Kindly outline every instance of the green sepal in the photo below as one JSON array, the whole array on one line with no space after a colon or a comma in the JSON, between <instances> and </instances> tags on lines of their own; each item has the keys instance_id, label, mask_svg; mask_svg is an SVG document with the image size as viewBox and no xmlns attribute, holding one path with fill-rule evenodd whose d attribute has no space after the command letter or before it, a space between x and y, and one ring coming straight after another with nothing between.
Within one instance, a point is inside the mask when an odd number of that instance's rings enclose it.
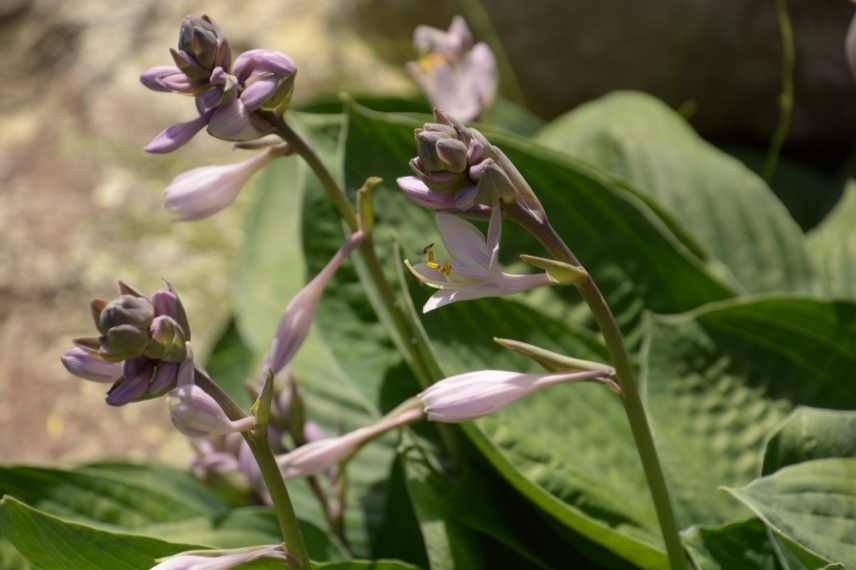
<instances>
[{"instance_id":1,"label":"green sepal","mask_svg":"<svg viewBox=\"0 0 856 570\"><path fill-rule=\"evenodd\" d=\"M541 257L523 254L519 258L527 264L545 271L553 282L562 285L576 285L588 278L588 274L585 269L560 261L548 258Z\"/></svg>"}]
</instances>

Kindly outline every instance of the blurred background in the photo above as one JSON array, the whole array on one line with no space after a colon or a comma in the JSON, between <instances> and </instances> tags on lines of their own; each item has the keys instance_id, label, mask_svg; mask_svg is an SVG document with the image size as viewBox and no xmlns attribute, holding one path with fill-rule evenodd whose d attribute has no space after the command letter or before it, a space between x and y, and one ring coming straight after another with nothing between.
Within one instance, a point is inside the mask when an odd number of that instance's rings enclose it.
<instances>
[{"instance_id":1,"label":"blurred background","mask_svg":"<svg viewBox=\"0 0 856 570\"><path fill-rule=\"evenodd\" d=\"M64 462L116 456L184 463L189 449L171 425L162 399L116 409L103 404L104 386L75 380L58 361L73 337L90 333L89 299L112 296L118 277L149 293L167 277L181 294L191 316L198 353L205 354L228 318L235 256L242 238L242 209L250 193L213 218L195 224L173 224L161 205L161 192L175 175L194 166L235 160L228 144L201 136L173 155L147 156L141 147L167 124L193 117L193 102L146 91L138 82L139 73L152 65L167 64L183 15L207 13L225 29L235 53L257 46L288 52L299 64L296 106L339 91L417 97L416 90L404 73L402 64L416 56L409 39L419 22L445 28L454 14L464 14L479 40L487 41L499 54L503 94L545 120L618 88L648 91L681 111L702 135L754 165L764 154L779 118L782 54L775 0L651 0L647 2L538 0L521 9L518 0L332 0L228 1L0 0L0 45L4 58L0 79L0 441L0 458L6 462ZM844 53L844 41L854 8L847 0L790 0L795 40L795 108L785 154L792 168L812 174L773 180L774 188L805 229L816 223L838 198L841 173L851 161L856 124L856 91Z\"/></svg>"}]
</instances>

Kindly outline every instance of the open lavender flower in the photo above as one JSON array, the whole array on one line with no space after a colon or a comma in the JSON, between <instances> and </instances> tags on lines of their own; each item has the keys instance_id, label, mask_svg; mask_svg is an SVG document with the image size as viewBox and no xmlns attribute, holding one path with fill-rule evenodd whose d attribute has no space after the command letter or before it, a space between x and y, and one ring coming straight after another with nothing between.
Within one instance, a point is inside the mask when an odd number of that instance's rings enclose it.
<instances>
[{"instance_id":1,"label":"open lavender flower","mask_svg":"<svg viewBox=\"0 0 856 570\"><path fill-rule=\"evenodd\" d=\"M61 359L67 370L76 376L93 381L113 383L106 400L108 404L118 406L163 395L175 387L180 363L186 359L190 330L185 311L175 291L168 285L147 298L124 283L119 282L120 296L112 301L97 299L91 303L93 318L101 336L75 339L76 347L65 353Z\"/></svg>"},{"instance_id":2,"label":"open lavender flower","mask_svg":"<svg viewBox=\"0 0 856 570\"><path fill-rule=\"evenodd\" d=\"M493 145L478 130L466 127L458 121L435 108L435 122L430 122L415 131L417 156L409 162L415 176L399 177L397 182L401 190L412 200L423 207L438 210L467 211L477 204L491 204L497 199L507 203L515 202L539 221L544 219L543 207L531 188L511 161L499 148Z\"/></svg>"},{"instance_id":3,"label":"open lavender flower","mask_svg":"<svg viewBox=\"0 0 856 570\"><path fill-rule=\"evenodd\" d=\"M531 393L544 388L562 383L588 381L603 382L615 391L619 389L609 376L611 371L593 370L577 372L546 374L526 374L517 372L494 370L483 370L448 377L432 385L417 396L424 406L424 410L429 421L452 423L468 421L490 414Z\"/></svg>"},{"instance_id":4,"label":"open lavender flower","mask_svg":"<svg viewBox=\"0 0 856 570\"><path fill-rule=\"evenodd\" d=\"M421 282L440 290L429 298L423 308L423 312L428 312L453 302L488 297L510 295L553 283L547 273L529 274L510 274L502 271L498 261L502 219L500 205L495 205L491 212L487 238L473 225L457 216L439 211L436 218L442 239L451 257L451 262L439 262L435 260L431 246L425 250L429 259L414 266L407 260L406 265Z\"/></svg>"},{"instance_id":5,"label":"open lavender flower","mask_svg":"<svg viewBox=\"0 0 856 570\"><path fill-rule=\"evenodd\" d=\"M433 105L441 109L450 116L463 122L475 120L490 106L496 95L498 80L496 59L488 46L483 43L475 43L466 23L462 17L456 15L447 31L425 26L418 26L414 33L414 45L421 54L419 61L407 63L407 70L426 94Z\"/></svg>"},{"instance_id":6,"label":"open lavender flower","mask_svg":"<svg viewBox=\"0 0 856 570\"><path fill-rule=\"evenodd\" d=\"M293 92L297 66L286 54L265 50L250 50L240 55L233 64L231 50L220 28L208 16L184 18L179 36L178 49L170 50L176 66L156 66L143 73L140 78L143 85L155 91L187 94L195 97L198 116L190 121L174 124L160 133L145 147L151 153L168 153L182 146L206 126L210 135L227 141L244 141L254 139L271 132L273 126L256 111L267 110L281 114L285 112Z\"/></svg>"},{"instance_id":7,"label":"open lavender flower","mask_svg":"<svg viewBox=\"0 0 856 570\"><path fill-rule=\"evenodd\" d=\"M283 561L289 557L282 544L258 546L232 550L206 550L185 552L162 560L150 570L229 570L260 559L267 559Z\"/></svg>"}]
</instances>

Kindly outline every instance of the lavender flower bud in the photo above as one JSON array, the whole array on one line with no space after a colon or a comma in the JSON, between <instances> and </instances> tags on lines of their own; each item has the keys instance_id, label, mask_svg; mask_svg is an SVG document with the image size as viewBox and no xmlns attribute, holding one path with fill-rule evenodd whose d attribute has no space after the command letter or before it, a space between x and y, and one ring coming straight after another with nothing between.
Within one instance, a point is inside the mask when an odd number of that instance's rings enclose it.
<instances>
[{"instance_id":1,"label":"lavender flower bud","mask_svg":"<svg viewBox=\"0 0 856 570\"><path fill-rule=\"evenodd\" d=\"M123 376L108 392L106 403L112 406L121 406L143 398L147 391L155 370L155 361L141 357L127 360L123 362Z\"/></svg>"},{"instance_id":2,"label":"lavender flower bud","mask_svg":"<svg viewBox=\"0 0 856 570\"><path fill-rule=\"evenodd\" d=\"M282 545L257 546L233 550L191 551L164 559L150 570L230 570L263 558L285 561L288 557Z\"/></svg>"},{"instance_id":3,"label":"lavender flower bud","mask_svg":"<svg viewBox=\"0 0 856 570\"><path fill-rule=\"evenodd\" d=\"M146 356L169 362L180 362L184 360L186 355L185 342L185 338L182 329L176 321L168 316L158 316L153 320L150 328L151 340L145 352Z\"/></svg>"},{"instance_id":4,"label":"lavender flower bud","mask_svg":"<svg viewBox=\"0 0 856 570\"><path fill-rule=\"evenodd\" d=\"M122 365L114 362L108 362L98 357L92 352L81 348L75 347L65 353L61 358L62 363L71 374L84 379L104 383L113 383L122 376Z\"/></svg>"},{"instance_id":5,"label":"lavender flower bud","mask_svg":"<svg viewBox=\"0 0 856 570\"><path fill-rule=\"evenodd\" d=\"M187 16L182 23L179 35L178 49L193 58L199 66L210 71L219 66L227 68L231 60L231 52L221 29L206 14L201 17Z\"/></svg>"},{"instance_id":6,"label":"lavender flower bud","mask_svg":"<svg viewBox=\"0 0 856 570\"><path fill-rule=\"evenodd\" d=\"M255 139L270 133L273 127L250 110L241 99L236 99L227 105L221 105L213 112L209 121L207 130L210 135L223 140L237 142Z\"/></svg>"},{"instance_id":7,"label":"lavender flower bud","mask_svg":"<svg viewBox=\"0 0 856 570\"><path fill-rule=\"evenodd\" d=\"M155 91L166 92L191 93L193 90L193 85L190 78L176 66L156 66L148 70L141 75L140 79L143 85Z\"/></svg>"},{"instance_id":8,"label":"lavender flower bud","mask_svg":"<svg viewBox=\"0 0 856 570\"><path fill-rule=\"evenodd\" d=\"M319 302L324 289L337 270L348 256L364 240L364 234L359 231L352 235L328 263L289 303L281 319L271 348L266 359L266 367L276 374L284 368L302 345L310 329Z\"/></svg>"},{"instance_id":9,"label":"lavender flower bud","mask_svg":"<svg viewBox=\"0 0 856 570\"><path fill-rule=\"evenodd\" d=\"M174 124L167 128L157 135L143 148L147 152L156 154L169 153L184 145L191 139L204 127L208 124L210 114L204 114L190 121Z\"/></svg>"},{"instance_id":10,"label":"lavender flower bud","mask_svg":"<svg viewBox=\"0 0 856 570\"><path fill-rule=\"evenodd\" d=\"M606 377L607 371L600 370L555 374L526 374L515 372L492 370L483 370L449 377L436 383L417 396L423 403L425 412L430 421L453 423L468 421L490 414L537 390L560 383L586 381L599 381L611 386L614 382Z\"/></svg>"},{"instance_id":11,"label":"lavender flower bud","mask_svg":"<svg viewBox=\"0 0 856 570\"><path fill-rule=\"evenodd\" d=\"M166 189L165 207L177 215L180 220L186 221L202 219L211 216L230 205L236 198L249 179L272 159L282 155L282 150L275 146L243 162L222 166L208 166L193 169L177 176Z\"/></svg>"},{"instance_id":12,"label":"lavender flower bud","mask_svg":"<svg viewBox=\"0 0 856 570\"><path fill-rule=\"evenodd\" d=\"M184 307L179 298L172 288L167 282L167 289L162 289L157 291L152 295L151 300L156 316L167 316L173 318L179 325L187 341L191 341L191 333L189 324Z\"/></svg>"},{"instance_id":13,"label":"lavender flower bud","mask_svg":"<svg viewBox=\"0 0 856 570\"><path fill-rule=\"evenodd\" d=\"M388 431L406 425L423 417L423 411L416 409L404 410L401 414L382 419L374 425L361 428L347 434L337 437L318 439L302 446L284 455L278 457L277 461L285 479L289 479L313 475L335 466L355 453L366 443Z\"/></svg>"}]
</instances>

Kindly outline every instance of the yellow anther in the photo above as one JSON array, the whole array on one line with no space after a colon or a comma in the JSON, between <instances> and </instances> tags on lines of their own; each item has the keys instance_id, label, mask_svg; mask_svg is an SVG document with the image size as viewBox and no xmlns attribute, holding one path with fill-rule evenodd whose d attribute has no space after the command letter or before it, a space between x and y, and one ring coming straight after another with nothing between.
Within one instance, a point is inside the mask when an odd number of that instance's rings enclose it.
<instances>
[{"instance_id":1,"label":"yellow anther","mask_svg":"<svg viewBox=\"0 0 856 570\"><path fill-rule=\"evenodd\" d=\"M420 69L424 72L428 72L445 63L445 57L439 53L430 53L420 58L418 62Z\"/></svg>"},{"instance_id":2,"label":"yellow anther","mask_svg":"<svg viewBox=\"0 0 856 570\"><path fill-rule=\"evenodd\" d=\"M438 271L447 276L452 272L452 265L447 261L440 263L435 259L433 248L435 244L431 243L423 249L423 252L427 257L425 264L428 268Z\"/></svg>"}]
</instances>

